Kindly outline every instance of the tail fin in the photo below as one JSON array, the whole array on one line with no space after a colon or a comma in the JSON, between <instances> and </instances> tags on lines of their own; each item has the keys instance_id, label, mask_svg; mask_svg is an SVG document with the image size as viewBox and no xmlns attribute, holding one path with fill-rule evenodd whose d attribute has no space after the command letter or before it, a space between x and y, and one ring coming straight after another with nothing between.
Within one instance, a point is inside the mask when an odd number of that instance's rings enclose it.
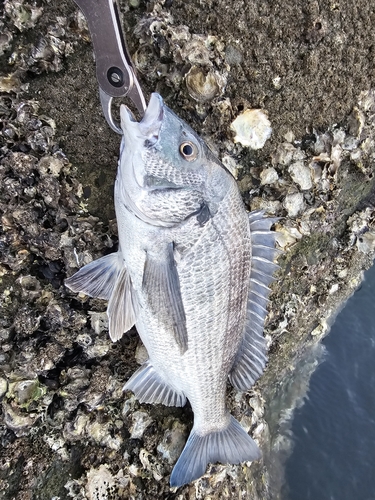
<instances>
[{"instance_id":1,"label":"tail fin","mask_svg":"<svg viewBox=\"0 0 375 500\"><path fill-rule=\"evenodd\" d=\"M247 461L253 461L261 458L261 453L258 447L254 441L245 431L236 419L231 415L229 425L225 429L202 436L196 433L193 428L186 444L172 472L170 479L170 485L173 487L178 487L197 479L204 474L208 463L213 463L217 462L235 464Z\"/></svg>"}]
</instances>

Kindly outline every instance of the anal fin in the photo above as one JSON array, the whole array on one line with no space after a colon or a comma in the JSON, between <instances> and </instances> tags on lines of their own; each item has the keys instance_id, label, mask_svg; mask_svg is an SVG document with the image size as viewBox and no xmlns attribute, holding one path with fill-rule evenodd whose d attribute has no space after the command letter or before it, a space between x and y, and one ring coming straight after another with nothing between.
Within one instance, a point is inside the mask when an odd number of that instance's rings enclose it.
<instances>
[{"instance_id":1,"label":"anal fin","mask_svg":"<svg viewBox=\"0 0 375 500\"><path fill-rule=\"evenodd\" d=\"M159 259L147 253L146 257L142 287L146 294L151 310L155 316L169 328L170 328L178 345L183 354L188 348L188 339L186 323L186 318L181 294L179 278L173 252L173 243L169 243L166 250L166 254Z\"/></svg>"},{"instance_id":2,"label":"anal fin","mask_svg":"<svg viewBox=\"0 0 375 500\"><path fill-rule=\"evenodd\" d=\"M246 323L243 338L229 376L231 384L240 391L248 391L263 372L267 359L267 350L266 341L263 335L264 322L267 315L267 309L268 297L270 290L268 286L274 280L273 273L280 267L273 261L280 251L275 248L275 241L276 233L270 230L271 225L279 219L272 218L263 218L263 211L254 211L249 214L252 257Z\"/></svg>"},{"instance_id":3,"label":"anal fin","mask_svg":"<svg viewBox=\"0 0 375 500\"><path fill-rule=\"evenodd\" d=\"M137 370L127 382L122 390L131 390L141 403L146 403L163 404L167 406L174 406L181 407L185 405L186 401L186 397L182 392L180 393L166 383L155 370L149 361L147 361Z\"/></svg>"}]
</instances>

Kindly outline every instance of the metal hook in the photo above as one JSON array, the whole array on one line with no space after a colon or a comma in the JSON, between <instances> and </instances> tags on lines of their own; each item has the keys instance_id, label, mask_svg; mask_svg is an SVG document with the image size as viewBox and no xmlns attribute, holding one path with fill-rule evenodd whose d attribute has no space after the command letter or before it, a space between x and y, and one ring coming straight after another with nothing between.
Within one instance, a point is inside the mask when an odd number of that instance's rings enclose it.
<instances>
[{"instance_id":1,"label":"metal hook","mask_svg":"<svg viewBox=\"0 0 375 500\"><path fill-rule=\"evenodd\" d=\"M140 114L143 115L146 109L146 102L137 78L126 44L120 21L119 7L116 0L74 0L83 13L87 21L95 53L96 67L96 74L99 86L100 99L104 115L109 125L116 133L123 134L120 126L113 120L112 111L112 101L114 97L128 97L132 100Z\"/></svg>"}]
</instances>

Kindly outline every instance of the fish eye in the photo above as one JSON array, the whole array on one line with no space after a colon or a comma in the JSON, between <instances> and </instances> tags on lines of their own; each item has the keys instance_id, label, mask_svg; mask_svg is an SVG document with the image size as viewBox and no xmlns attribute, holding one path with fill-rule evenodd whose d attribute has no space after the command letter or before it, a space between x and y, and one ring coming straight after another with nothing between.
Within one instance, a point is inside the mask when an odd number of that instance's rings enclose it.
<instances>
[{"instance_id":1,"label":"fish eye","mask_svg":"<svg viewBox=\"0 0 375 500\"><path fill-rule=\"evenodd\" d=\"M179 149L181 155L185 160L189 161L193 161L197 158L198 154L198 149L192 142L186 141L182 143L181 142Z\"/></svg>"}]
</instances>

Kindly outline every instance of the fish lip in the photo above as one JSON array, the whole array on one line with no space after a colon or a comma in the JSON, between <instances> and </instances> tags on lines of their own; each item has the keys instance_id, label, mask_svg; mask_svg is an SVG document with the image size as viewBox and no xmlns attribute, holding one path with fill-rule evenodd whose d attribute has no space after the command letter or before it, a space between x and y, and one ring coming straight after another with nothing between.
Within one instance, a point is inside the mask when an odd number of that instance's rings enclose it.
<instances>
[{"instance_id":1,"label":"fish lip","mask_svg":"<svg viewBox=\"0 0 375 500\"><path fill-rule=\"evenodd\" d=\"M163 119L163 111L164 105L162 97L157 93L155 92L151 94L149 103L147 107L144 115L140 123L141 128L146 128L156 121L158 122Z\"/></svg>"},{"instance_id":2,"label":"fish lip","mask_svg":"<svg viewBox=\"0 0 375 500\"><path fill-rule=\"evenodd\" d=\"M125 136L125 132L135 127L138 123L135 118L133 113L132 112L125 104L121 104L120 109L121 127L123 131L123 132Z\"/></svg>"},{"instance_id":3,"label":"fish lip","mask_svg":"<svg viewBox=\"0 0 375 500\"><path fill-rule=\"evenodd\" d=\"M142 119L139 123L139 128L143 136L144 136L150 141L151 145L155 144L159 138L159 135L164 115L164 105L162 97L157 93L152 93L145 113Z\"/></svg>"}]
</instances>

